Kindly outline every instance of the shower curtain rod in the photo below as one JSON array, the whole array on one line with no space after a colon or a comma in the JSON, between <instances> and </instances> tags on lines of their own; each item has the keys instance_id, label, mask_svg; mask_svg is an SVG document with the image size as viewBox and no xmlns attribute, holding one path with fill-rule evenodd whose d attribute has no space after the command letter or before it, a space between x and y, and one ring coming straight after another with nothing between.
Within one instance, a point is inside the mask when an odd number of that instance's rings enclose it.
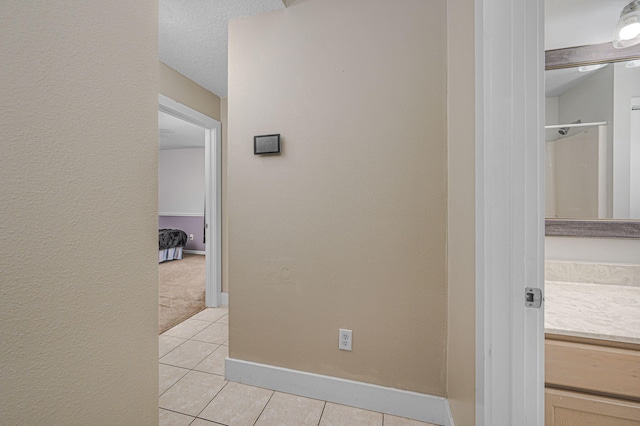
<instances>
[{"instance_id":1,"label":"shower curtain rod","mask_svg":"<svg viewBox=\"0 0 640 426\"><path fill-rule=\"evenodd\" d=\"M605 125L609 124L605 121L601 121L603 122L580 123L573 123L565 124L551 125L545 126L545 129L554 129L563 128L570 127L568 128L577 127L581 127L601 125Z\"/></svg>"}]
</instances>

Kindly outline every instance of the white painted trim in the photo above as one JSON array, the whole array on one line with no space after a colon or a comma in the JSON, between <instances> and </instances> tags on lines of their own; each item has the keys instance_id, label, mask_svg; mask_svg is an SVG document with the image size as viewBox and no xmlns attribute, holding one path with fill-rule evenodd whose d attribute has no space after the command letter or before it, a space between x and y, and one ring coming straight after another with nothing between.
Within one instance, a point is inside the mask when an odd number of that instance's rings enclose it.
<instances>
[{"instance_id":1,"label":"white painted trim","mask_svg":"<svg viewBox=\"0 0 640 426\"><path fill-rule=\"evenodd\" d=\"M408 418L420 421L444 425L454 426L447 399L442 397L407 391L334 377L316 374L235 359L227 358L225 362L225 378L231 381L297 395Z\"/></svg>"},{"instance_id":2,"label":"white painted trim","mask_svg":"<svg viewBox=\"0 0 640 426\"><path fill-rule=\"evenodd\" d=\"M206 255L206 251L196 250L183 250L183 253L188 254L205 255Z\"/></svg>"},{"instance_id":3,"label":"white painted trim","mask_svg":"<svg viewBox=\"0 0 640 426\"><path fill-rule=\"evenodd\" d=\"M229 300L228 293L226 292L222 292L221 295L221 304L225 306L228 306L229 304Z\"/></svg>"},{"instance_id":4,"label":"white painted trim","mask_svg":"<svg viewBox=\"0 0 640 426\"><path fill-rule=\"evenodd\" d=\"M455 424L450 405L448 399L445 402L445 416L443 426L455 426Z\"/></svg>"},{"instance_id":5,"label":"white painted trim","mask_svg":"<svg viewBox=\"0 0 640 426\"><path fill-rule=\"evenodd\" d=\"M607 179L608 173L607 169L608 159L607 157L609 141L607 139L608 131L607 124L598 126L598 217L603 219L607 217L607 203L608 199L607 188Z\"/></svg>"},{"instance_id":6,"label":"white painted trim","mask_svg":"<svg viewBox=\"0 0 640 426\"><path fill-rule=\"evenodd\" d=\"M205 247L207 259L205 303L206 307L218 307L221 303L221 249L222 245L221 240L221 142L220 123L205 135L205 172L206 202L205 234L207 243Z\"/></svg>"},{"instance_id":7,"label":"white painted trim","mask_svg":"<svg viewBox=\"0 0 640 426\"><path fill-rule=\"evenodd\" d=\"M210 129L214 128L220 124L220 122L187 106L159 93L158 97L159 99L159 110L197 125Z\"/></svg>"},{"instance_id":8,"label":"white painted trim","mask_svg":"<svg viewBox=\"0 0 640 426\"><path fill-rule=\"evenodd\" d=\"M211 283L212 291L215 291L215 304L209 305L216 307L222 304L222 211L222 144L221 125L219 122L215 129L215 152L213 152L213 167L212 172L216 198L215 199L215 238L208 241L214 241L214 248L216 255L214 259L215 263L215 282Z\"/></svg>"},{"instance_id":9,"label":"white painted trim","mask_svg":"<svg viewBox=\"0 0 640 426\"><path fill-rule=\"evenodd\" d=\"M543 309L524 308L524 287L543 288L544 230L544 47L543 39L544 0L475 0L476 78L476 381L476 425L500 425L538 426L544 424L544 320Z\"/></svg>"},{"instance_id":10,"label":"white painted trim","mask_svg":"<svg viewBox=\"0 0 640 426\"><path fill-rule=\"evenodd\" d=\"M221 228L221 170L222 166L221 153L221 126L220 122L189 107L173 100L159 93L159 110L205 128L205 181L206 203L205 220L206 224L205 237L207 242L205 251L207 259L206 278L205 305L210 308L220 306L222 298L221 293L221 249L222 245Z\"/></svg>"},{"instance_id":11,"label":"white painted trim","mask_svg":"<svg viewBox=\"0 0 640 426\"><path fill-rule=\"evenodd\" d=\"M160 212L159 211L158 216L175 216L196 217L203 217L205 213L191 213L171 212Z\"/></svg>"},{"instance_id":12,"label":"white painted trim","mask_svg":"<svg viewBox=\"0 0 640 426\"><path fill-rule=\"evenodd\" d=\"M548 129L558 129L566 127L586 127L608 125L607 121L603 121L599 122L577 123L563 124L551 125L547 125L543 128ZM549 142L553 142L555 141L551 141Z\"/></svg>"}]
</instances>

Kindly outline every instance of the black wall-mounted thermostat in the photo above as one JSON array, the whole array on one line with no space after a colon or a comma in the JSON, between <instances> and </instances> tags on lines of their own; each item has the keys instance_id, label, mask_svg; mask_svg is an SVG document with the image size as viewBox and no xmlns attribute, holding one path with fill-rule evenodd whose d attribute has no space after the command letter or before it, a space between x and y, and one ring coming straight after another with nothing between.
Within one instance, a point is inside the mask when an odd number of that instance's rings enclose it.
<instances>
[{"instance_id":1,"label":"black wall-mounted thermostat","mask_svg":"<svg viewBox=\"0 0 640 426\"><path fill-rule=\"evenodd\" d=\"M269 154L273 154L280 153L280 134L273 134L267 135L254 136L254 155Z\"/></svg>"}]
</instances>

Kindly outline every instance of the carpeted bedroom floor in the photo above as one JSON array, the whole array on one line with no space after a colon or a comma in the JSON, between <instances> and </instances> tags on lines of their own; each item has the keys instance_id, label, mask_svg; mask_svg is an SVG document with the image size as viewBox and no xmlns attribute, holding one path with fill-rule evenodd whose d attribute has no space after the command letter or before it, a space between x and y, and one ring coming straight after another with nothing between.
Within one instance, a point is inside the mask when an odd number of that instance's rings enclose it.
<instances>
[{"instance_id":1,"label":"carpeted bedroom floor","mask_svg":"<svg viewBox=\"0 0 640 426\"><path fill-rule=\"evenodd\" d=\"M162 333L197 313L205 308L205 276L206 272L205 259L204 255L184 254L183 259L163 262L159 264L159 333Z\"/></svg>"}]
</instances>

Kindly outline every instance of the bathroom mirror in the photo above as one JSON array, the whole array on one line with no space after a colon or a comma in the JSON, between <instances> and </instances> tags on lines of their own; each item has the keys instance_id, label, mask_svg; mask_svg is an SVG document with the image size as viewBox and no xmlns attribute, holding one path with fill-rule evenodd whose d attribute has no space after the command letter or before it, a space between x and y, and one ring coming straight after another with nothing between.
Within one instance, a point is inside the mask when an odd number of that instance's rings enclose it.
<instances>
[{"instance_id":1,"label":"bathroom mirror","mask_svg":"<svg viewBox=\"0 0 640 426\"><path fill-rule=\"evenodd\" d=\"M546 235L640 238L640 45L624 49L614 49L610 43L598 45L552 50L546 52L545 183L545 197Z\"/></svg>"}]
</instances>

